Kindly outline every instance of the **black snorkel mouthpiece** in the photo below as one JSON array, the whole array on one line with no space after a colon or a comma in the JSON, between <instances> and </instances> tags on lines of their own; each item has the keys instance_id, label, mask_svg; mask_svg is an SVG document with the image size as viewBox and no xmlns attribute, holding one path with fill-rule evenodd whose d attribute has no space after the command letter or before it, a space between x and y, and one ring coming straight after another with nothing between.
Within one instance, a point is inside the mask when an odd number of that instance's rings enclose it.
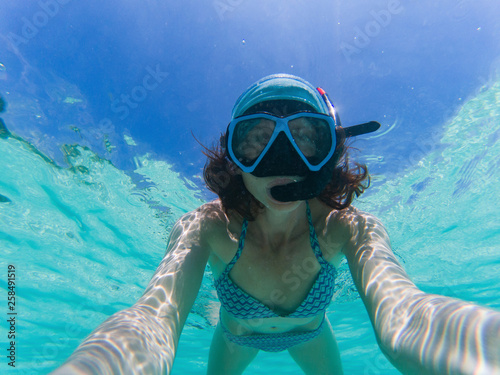
<instances>
[{"instance_id":1,"label":"black snorkel mouthpiece","mask_svg":"<svg viewBox=\"0 0 500 375\"><path fill-rule=\"evenodd\" d=\"M337 163L333 156L318 172L308 171L302 181L292 183L285 185L281 185L273 187L270 192L272 197L278 201L285 202L308 200L318 196L324 189L331 179L332 175Z\"/></svg>"},{"instance_id":2,"label":"black snorkel mouthpiece","mask_svg":"<svg viewBox=\"0 0 500 375\"><path fill-rule=\"evenodd\" d=\"M299 176L304 178L300 181L272 187L270 191L271 196L278 201L285 202L304 200L311 199L319 195L330 180L337 162L333 156L318 172L311 171L296 152L288 139L284 134L280 134L275 141L263 159L251 174L257 177L284 176Z\"/></svg>"}]
</instances>

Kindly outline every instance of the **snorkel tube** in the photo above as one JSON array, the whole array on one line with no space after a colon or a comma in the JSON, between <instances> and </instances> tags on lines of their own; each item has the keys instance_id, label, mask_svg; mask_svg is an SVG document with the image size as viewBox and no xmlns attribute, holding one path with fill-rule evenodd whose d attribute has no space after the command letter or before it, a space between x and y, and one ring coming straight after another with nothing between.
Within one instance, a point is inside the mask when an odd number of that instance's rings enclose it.
<instances>
[{"instance_id":1,"label":"snorkel tube","mask_svg":"<svg viewBox=\"0 0 500 375\"><path fill-rule=\"evenodd\" d=\"M379 129L381 125L375 121L371 121L369 122L344 128L342 128L344 131L346 139L347 138L373 132ZM330 116L334 119L337 126L341 127L340 119L337 114L332 103L329 98L328 94L321 88L318 87L317 90L321 95L327 105Z\"/></svg>"},{"instance_id":2,"label":"snorkel tube","mask_svg":"<svg viewBox=\"0 0 500 375\"><path fill-rule=\"evenodd\" d=\"M334 120L337 126L340 126L340 120L338 124L337 122L337 118L336 113L334 107L329 98L327 94L322 88L318 87L317 90L320 94L324 101L327 106L329 114Z\"/></svg>"}]
</instances>

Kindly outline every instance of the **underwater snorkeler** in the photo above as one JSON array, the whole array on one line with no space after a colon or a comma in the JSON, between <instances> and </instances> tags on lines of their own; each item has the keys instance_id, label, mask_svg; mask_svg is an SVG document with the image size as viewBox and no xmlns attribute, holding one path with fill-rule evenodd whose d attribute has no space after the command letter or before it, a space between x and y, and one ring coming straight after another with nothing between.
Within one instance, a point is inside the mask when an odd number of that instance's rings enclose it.
<instances>
[{"instance_id":1,"label":"underwater snorkeler","mask_svg":"<svg viewBox=\"0 0 500 375\"><path fill-rule=\"evenodd\" d=\"M413 284L392 252L387 232L377 218L353 207L351 203L369 184L366 166L348 164L345 138L375 130L379 124L373 122L343 129L333 106L324 92L298 77L283 74L265 77L246 90L235 103L230 123L219 147L207 151L208 160L204 173L206 184L220 198L180 217L171 232L166 254L143 295L132 307L116 313L99 326L53 374L161 374L170 372L182 330L200 287L207 261L213 274L221 307L209 354L207 374L241 374L260 350L275 352L286 350L306 374L343 374L340 354L331 324L325 312L333 297L336 267L346 257L353 280L370 317L380 349L394 366L405 374L500 374L500 313L452 298L424 293Z\"/></svg>"}]
</instances>

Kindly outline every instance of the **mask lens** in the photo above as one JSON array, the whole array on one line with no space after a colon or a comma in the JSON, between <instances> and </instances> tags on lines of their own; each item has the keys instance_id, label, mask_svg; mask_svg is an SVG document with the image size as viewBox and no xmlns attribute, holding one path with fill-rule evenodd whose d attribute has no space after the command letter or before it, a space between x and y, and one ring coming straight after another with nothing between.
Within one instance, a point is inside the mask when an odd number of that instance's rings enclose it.
<instances>
[{"instance_id":1,"label":"mask lens","mask_svg":"<svg viewBox=\"0 0 500 375\"><path fill-rule=\"evenodd\" d=\"M262 118L253 118L255 119L244 120L237 123L234 129L231 144L234 154L239 161L241 163L245 166L251 166L260 155L269 142L275 129L276 123L270 119Z\"/></svg>"},{"instance_id":2,"label":"mask lens","mask_svg":"<svg viewBox=\"0 0 500 375\"><path fill-rule=\"evenodd\" d=\"M296 144L308 161L313 165L318 165L327 157L332 147L333 142L329 123L323 119L305 116L292 119L288 124L289 129Z\"/></svg>"}]
</instances>

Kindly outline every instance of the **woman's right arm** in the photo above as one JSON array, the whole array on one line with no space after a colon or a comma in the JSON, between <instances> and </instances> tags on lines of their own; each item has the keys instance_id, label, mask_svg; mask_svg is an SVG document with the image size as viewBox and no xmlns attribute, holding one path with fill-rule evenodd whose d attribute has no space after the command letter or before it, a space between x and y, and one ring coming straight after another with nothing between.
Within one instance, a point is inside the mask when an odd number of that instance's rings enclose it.
<instances>
[{"instance_id":1,"label":"woman's right arm","mask_svg":"<svg viewBox=\"0 0 500 375\"><path fill-rule=\"evenodd\" d=\"M53 372L54 375L75 374L168 374L172 367L181 331L199 290L210 252L206 239L207 224L211 220L204 220L203 207L183 216L172 229L166 253L142 297L131 307L113 315L92 332L61 367Z\"/></svg>"},{"instance_id":2,"label":"woman's right arm","mask_svg":"<svg viewBox=\"0 0 500 375\"><path fill-rule=\"evenodd\" d=\"M381 222L373 216L350 208L343 219L349 229L350 238L345 243L344 250L354 282L370 317L379 346L390 362L400 371L405 374L453 374L500 375L500 312L463 301L443 296L423 293L409 278L392 251L388 234Z\"/></svg>"}]
</instances>

